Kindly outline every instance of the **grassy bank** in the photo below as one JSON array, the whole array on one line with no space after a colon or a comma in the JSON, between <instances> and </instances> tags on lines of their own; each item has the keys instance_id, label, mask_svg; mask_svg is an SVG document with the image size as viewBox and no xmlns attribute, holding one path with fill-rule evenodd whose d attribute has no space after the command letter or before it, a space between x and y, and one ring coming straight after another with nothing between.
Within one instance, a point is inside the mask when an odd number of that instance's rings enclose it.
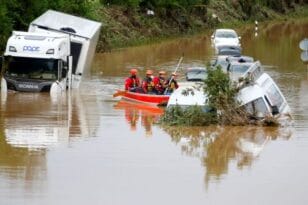
<instances>
[{"instance_id":1,"label":"grassy bank","mask_svg":"<svg viewBox=\"0 0 308 205\"><path fill-rule=\"evenodd\" d=\"M157 9L154 16L147 15L145 11L139 8L130 9L120 6L111 6L102 8L102 22L107 22L103 28L98 47L98 52L104 52L116 48L138 45L159 41L163 39L172 38L185 35L190 35L218 27L234 27L255 21L282 20L290 18L296 18L308 16L308 6L305 4L296 4L291 8L286 9L282 12L274 10L264 6L258 6L250 11L257 15L249 15L237 6L231 7L227 3L227 1L214 1L208 5L196 5L187 9L179 8L174 8L169 11L165 9Z\"/></svg>"},{"instance_id":2,"label":"grassy bank","mask_svg":"<svg viewBox=\"0 0 308 205\"><path fill-rule=\"evenodd\" d=\"M14 0L10 1L6 1L0 0L0 49L4 50L7 39L11 34L12 30L26 30L30 22L48 9L52 9L87 18L102 22L103 26L100 37L97 49L100 52L105 52L115 48L124 47L147 43L174 37L194 34L210 28L214 28L223 25L233 26L256 20L260 21L278 19L284 19L290 17L299 17L308 16L308 2L304 0L200 0L90 0L45 0L39 1L35 0L19 1Z\"/></svg>"}]
</instances>

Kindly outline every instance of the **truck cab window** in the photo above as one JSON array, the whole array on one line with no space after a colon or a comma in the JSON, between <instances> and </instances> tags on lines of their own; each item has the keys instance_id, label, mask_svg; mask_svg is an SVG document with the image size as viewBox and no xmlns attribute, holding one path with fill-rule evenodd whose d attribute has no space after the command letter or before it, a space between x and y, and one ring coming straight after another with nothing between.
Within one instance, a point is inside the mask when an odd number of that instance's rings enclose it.
<instances>
[{"instance_id":1,"label":"truck cab window","mask_svg":"<svg viewBox=\"0 0 308 205\"><path fill-rule=\"evenodd\" d=\"M7 68L6 70L6 74L8 77L19 78L35 79L40 80L57 80L58 72L58 60L52 59L29 58L20 57L10 57L8 60Z\"/></svg>"}]
</instances>

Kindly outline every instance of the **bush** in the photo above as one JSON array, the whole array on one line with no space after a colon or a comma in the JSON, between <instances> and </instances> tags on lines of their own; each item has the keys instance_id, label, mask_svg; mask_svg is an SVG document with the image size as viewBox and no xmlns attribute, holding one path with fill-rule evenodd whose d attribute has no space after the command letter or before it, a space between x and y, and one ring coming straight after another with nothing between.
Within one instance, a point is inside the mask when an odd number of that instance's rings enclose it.
<instances>
[{"instance_id":1,"label":"bush","mask_svg":"<svg viewBox=\"0 0 308 205\"><path fill-rule=\"evenodd\" d=\"M160 124L171 125L175 125L196 126L206 126L212 124L216 124L217 122L217 116L215 112L204 112L200 106L191 106L187 108L182 108L179 106L173 106L175 107L168 108L160 120Z\"/></svg>"}]
</instances>

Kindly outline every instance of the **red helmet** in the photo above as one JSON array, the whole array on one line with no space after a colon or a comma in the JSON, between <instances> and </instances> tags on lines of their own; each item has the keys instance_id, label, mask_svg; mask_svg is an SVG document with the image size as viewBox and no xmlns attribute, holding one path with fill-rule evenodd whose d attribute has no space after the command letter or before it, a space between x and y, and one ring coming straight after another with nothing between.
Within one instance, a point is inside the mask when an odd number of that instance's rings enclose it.
<instances>
[{"instance_id":1,"label":"red helmet","mask_svg":"<svg viewBox=\"0 0 308 205\"><path fill-rule=\"evenodd\" d=\"M136 75L138 71L136 70L138 69L131 69L130 72L131 75Z\"/></svg>"},{"instance_id":2,"label":"red helmet","mask_svg":"<svg viewBox=\"0 0 308 205\"><path fill-rule=\"evenodd\" d=\"M147 70L146 73L146 75L152 75L153 73L153 71L151 70Z\"/></svg>"}]
</instances>

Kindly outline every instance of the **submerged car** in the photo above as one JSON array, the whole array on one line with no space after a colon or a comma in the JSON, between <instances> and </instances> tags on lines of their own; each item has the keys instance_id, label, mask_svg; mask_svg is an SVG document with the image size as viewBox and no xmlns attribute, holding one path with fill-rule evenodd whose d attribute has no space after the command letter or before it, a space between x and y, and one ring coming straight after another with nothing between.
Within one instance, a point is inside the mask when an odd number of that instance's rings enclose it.
<instances>
[{"instance_id":1,"label":"submerged car","mask_svg":"<svg viewBox=\"0 0 308 205\"><path fill-rule=\"evenodd\" d=\"M205 67L193 67L188 69L185 75L186 76L186 80L189 81L203 81L205 80L207 76L207 72Z\"/></svg>"},{"instance_id":2,"label":"submerged car","mask_svg":"<svg viewBox=\"0 0 308 205\"><path fill-rule=\"evenodd\" d=\"M232 61L234 62L230 62L227 67L227 71L229 75L231 80L235 82L240 83L245 80L256 80L263 72L261 68L261 65L259 61L253 62L248 62Z\"/></svg>"},{"instance_id":3,"label":"submerged car","mask_svg":"<svg viewBox=\"0 0 308 205\"><path fill-rule=\"evenodd\" d=\"M200 106L204 105L205 102L207 98L203 91L204 80L207 78L207 71L205 67L193 67L188 69L185 75L185 77L186 81L182 82L179 82L179 88L174 91L170 96L167 107L169 107L169 108L173 106L179 105L183 108L185 108L192 105L196 105Z\"/></svg>"},{"instance_id":4,"label":"submerged car","mask_svg":"<svg viewBox=\"0 0 308 205\"><path fill-rule=\"evenodd\" d=\"M290 108L285 98L277 85L273 80L267 73L263 73L258 79L254 81L255 83L246 87L242 88L239 92L237 98L241 105L245 107L245 109L250 115L259 119L262 119L267 116L272 116L280 120L291 119L291 113Z\"/></svg>"},{"instance_id":5,"label":"submerged car","mask_svg":"<svg viewBox=\"0 0 308 205\"><path fill-rule=\"evenodd\" d=\"M214 33L212 34L211 38L212 46L216 48L217 47L222 45L231 46L240 46L240 38L237 34L233 29L216 29Z\"/></svg>"},{"instance_id":6,"label":"submerged car","mask_svg":"<svg viewBox=\"0 0 308 205\"><path fill-rule=\"evenodd\" d=\"M211 66L214 67L220 66L221 67L223 71L227 72L227 69L230 63L235 62L245 63L246 62L250 62L250 63L254 62L254 58L249 56L234 56L224 55L221 55L217 56L212 60L211 61Z\"/></svg>"}]
</instances>

